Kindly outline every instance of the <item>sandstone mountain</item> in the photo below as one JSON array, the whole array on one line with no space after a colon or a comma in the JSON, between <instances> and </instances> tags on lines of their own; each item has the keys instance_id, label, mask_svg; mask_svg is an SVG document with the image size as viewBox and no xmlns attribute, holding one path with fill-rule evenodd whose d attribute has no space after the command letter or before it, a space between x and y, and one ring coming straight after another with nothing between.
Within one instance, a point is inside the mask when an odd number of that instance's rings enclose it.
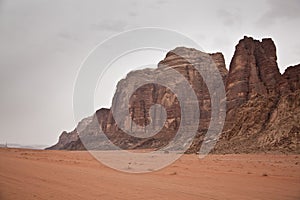
<instances>
[{"instance_id":1,"label":"sandstone mountain","mask_svg":"<svg viewBox=\"0 0 300 200\"><path fill-rule=\"evenodd\" d=\"M58 143L47 149L64 149L71 150L96 149L112 149L105 138L120 148L125 149L131 149L146 148L157 149L167 145L170 140L174 138L180 126L188 128L190 123L197 122L197 133L186 153L197 153L200 148L213 117L212 112L212 95L216 95L218 104L226 103L226 117L224 127L219 138L210 138L218 141L212 152L217 153L279 152L287 152L300 153L300 65L288 67L284 73L280 74L277 64L276 48L272 39L255 40L245 36L238 44L228 70L226 69L224 58L221 53L207 54L191 48L179 47L169 52L159 64L157 69L147 69L130 72L127 77L119 82L112 103L111 109L99 109L94 116L83 119L79 124L76 129L69 133L63 132L60 137ZM152 83L150 74L159 74L171 67L182 75L194 90L200 111L200 118L194 109L186 112L187 117L181 116L181 109L178 97L171 89L160 84ZM225 87L226 95L226 100L208 90L207 83L200 74L194 66L209 66L204 70L211 71L207 56L211 59L217 68ZM125 98L129 90L133 88L137 77L146 83L134 91L129 100L128 117L124 116L124 120L117 123L113 116L113 110L119 110L119 101ZM148 128L156 129L158 127L163 127L154 135L150 135ZM137 137L133 136L135 132L144 132L145 136L149 133L149 137ZM105 133L105 137L99 137L99 127ZM173 76L164 76L165 81L172 81ZM173 80L175 88L182 80ZM165 110L160 107L151 107L158 104L163 106ZM124 133L124 128L133 134ZM215 89L221 87L214 84ZM186 95L184 89L181 95Z\"/></svg>"}]
</instances>

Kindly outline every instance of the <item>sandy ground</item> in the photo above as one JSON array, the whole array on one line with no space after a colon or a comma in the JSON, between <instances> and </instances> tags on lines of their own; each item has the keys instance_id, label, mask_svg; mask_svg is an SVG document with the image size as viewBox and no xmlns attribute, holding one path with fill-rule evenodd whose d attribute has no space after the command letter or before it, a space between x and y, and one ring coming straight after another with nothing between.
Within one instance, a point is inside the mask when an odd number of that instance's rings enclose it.
<instances>
[{"instance_id":1,"label":"sandy ground","mask_svg":"<svg viewBox=\"0 0 300 200\"><path fill-rule=\"evenodd\" d=\"M79 199L110 200L127 199L134 200L153 199L186 200L193 199L197 200L206 199L237 199L241 200L254 199L300 199L300 155L210 155L201 160L195 155L185 155L168 167L156 172L141 174L133 174L121 172L111 169L99 163L87 152L47 151L12 149L0 149L0 200L10 199L17 200L36 199L75 200Z\"/></svg>"}]
</instances>

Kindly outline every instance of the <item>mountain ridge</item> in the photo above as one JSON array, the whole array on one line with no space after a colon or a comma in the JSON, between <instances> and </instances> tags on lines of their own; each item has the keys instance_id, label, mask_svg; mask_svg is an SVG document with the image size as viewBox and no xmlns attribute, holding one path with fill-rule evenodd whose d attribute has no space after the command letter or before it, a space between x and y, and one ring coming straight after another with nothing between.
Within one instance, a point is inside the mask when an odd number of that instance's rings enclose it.
<instances>
[{"instance_id":1,"label":"mountain ridge","mask_svg":"<svg viewBox=\"0 0 300 200\"><path fill-rule=\"evenodd\" d=\"M191 48L178 47L167 53L165 59L159 62L156 71L170 67L178 72L187 80L194 90L198 100L200 111L198 131L186 153L198 153L211 120L211 98L206 84L201 76L190 63L177 54L183 55L197 65L203 65L208 64L203 57L210 56L219 71L225 86L226 96L226 117L224 127L220 138L211 138L218 141L212 153L221 153L280 152L300 152L300 75L300 64L287 68L283 74L280 73L277 63L276 47L273 41L269 38L259 41L245 36L236 46L235 52L229 67L229 72L226 68L223 53L207 54ZM99 146L98 141L91 139L97 135L99 126L110 140L120 148L127 149L147 148L156 149L163 147L173 138L180 125L186 126L181 120L180 107L176 95L167 88L156 84L145 84L134 92L129 101L130 119L124 120L124 127L131 128L133 122L143 127L151 123L150 109L152 105L159 104L165 107L167 116L165 124L159 133L149 138L137 138L122 131L113 118L111 109L102 108L96 111L95 116L84 119L81 123L85 123L83 135L79 136L76 127L71 133L63 132L60 137L58 143L48 149L84 150L85 146L81 143L88 144L88 149L95 149ZM126 96L129 88L133 87L129 77L145 76L145 82L149 81L147 75L147 69L130 72L125 79L119 81L116 92L112 101L112 107L117 105L118 99ZM161 122L162 116L156 114L155 119ZM192 110L187 114L191 116L195 115ZM225 99L218 99L218 103L222 103ZM192 121L196 119L191 117L187 119Z\"/></svg>"}]
</instances>

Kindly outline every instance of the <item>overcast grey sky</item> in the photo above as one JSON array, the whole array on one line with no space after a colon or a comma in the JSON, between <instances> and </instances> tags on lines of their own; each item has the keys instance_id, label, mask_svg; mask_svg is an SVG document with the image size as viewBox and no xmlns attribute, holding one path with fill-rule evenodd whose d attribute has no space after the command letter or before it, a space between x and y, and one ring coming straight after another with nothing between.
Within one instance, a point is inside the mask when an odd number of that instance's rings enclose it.
<instances>
[{"instance_id":1,"label":"overcast grey sky","mask_svg":"<svg viewBox=\"0 0 300 200\"><path fill-rule=\"evenodd\" d=\"M1 93L0 104L0 143L41 144L49 145L54 144L63 130L72 131L76 125L73 119L72 100L73 87L81 62L96 45L109 37L122 31L140 27L160 27L178 31L194 40L207 52L223 52L228 66L236 44L245 35L251 36L257 39L272 37L277 46L278 62L282 73L287 66L300 63L300 42L298 38L300 34L300 1L294 0L221 1L210 1L188 0L183 1L165 0L140 1L136 0L103 1L49 0L0 0L0 89ZM148 57L144 59L156 64L164 55L154 55L152 60Z\"/></svg>"}]
</instances>

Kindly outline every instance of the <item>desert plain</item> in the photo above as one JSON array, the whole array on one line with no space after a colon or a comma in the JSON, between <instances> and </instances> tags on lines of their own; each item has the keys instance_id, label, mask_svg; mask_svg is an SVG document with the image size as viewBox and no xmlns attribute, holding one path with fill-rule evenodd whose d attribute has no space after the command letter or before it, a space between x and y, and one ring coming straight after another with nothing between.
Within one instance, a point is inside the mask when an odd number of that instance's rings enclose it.
<instances>
[{"instance_id":1,"label":"desert plain","mask_svg":"<svg viewBox=\"0 0 300 200\"><path fill-rule=\"evenodd\" d=\"M209 155L200 160L196 154L184 155L172 164L158 171L138 174L121 172L110 168L102 164L86 151L69 151L37 150L0 148L0 199L5 200L58 199L69 200L85 199L117 200L125 199L136 200L150 199L159 200L168 199L172 200L233 199L245 200L262 199L276 199L280 200L291 199L300 199L300 155L268 154L253 154Z\"/></svg>"}]
</instances>

